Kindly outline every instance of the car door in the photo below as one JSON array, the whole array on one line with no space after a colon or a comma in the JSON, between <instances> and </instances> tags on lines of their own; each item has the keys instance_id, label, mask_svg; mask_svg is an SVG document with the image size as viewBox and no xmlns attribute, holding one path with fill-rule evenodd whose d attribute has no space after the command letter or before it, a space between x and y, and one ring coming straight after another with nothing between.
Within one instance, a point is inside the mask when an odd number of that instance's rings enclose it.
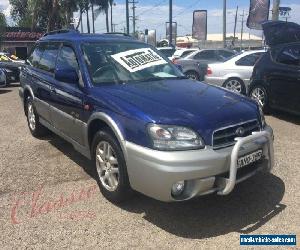
<instances>
[{"instance_id":1,"label":"car door","mask_svg":"<svg viewBox=\"0 0 300 250\"><path fill-rule=\"evenodd\" d=\"M285 109L294 112L300 112L300 48L300 44L294 44L285 47L281 50L274 59L274 67L269 73L267 78L270 88L270 104L277 107L281 109Z\"/></svg>"},{"instance_id":2,"label":"car door","mask_svg":"<svg viewBox=\"0 0 300 250\"><path fill-rule=\"evenodd\" d=\"M83 118L83 98L84 94L79 87L78 82L67 82L56 79L51 93L52 97L52 105L51 114L54 127L60 131L65 135L69 137L77 142L82 145L84 144L83 131L84 123L82 122ZM74 69L79 76L79 65L76 56L75 52L71 45L65 44L61 46L58 56L56 64L56 71L60 70L69 69Z\"/></svg>"},{"instance_id":3,"label":"car door","mask_svg":"<svg viewBox=\"0 0 300 250\"><path fill-rule=\"evenodd\" d=\"M29 57L26 63L27 63L26 69L23 71L24 77L33 90L34 94L34 102L36 110L38 114L41 118L45 120L49 123L51 123L49 104L51 97L49 81L49 77L48 72L43 72L43 69L41 69L40 62L47 44L45 43L38 43L35 47L32 53Z\"/></svg>"}]
</instances>

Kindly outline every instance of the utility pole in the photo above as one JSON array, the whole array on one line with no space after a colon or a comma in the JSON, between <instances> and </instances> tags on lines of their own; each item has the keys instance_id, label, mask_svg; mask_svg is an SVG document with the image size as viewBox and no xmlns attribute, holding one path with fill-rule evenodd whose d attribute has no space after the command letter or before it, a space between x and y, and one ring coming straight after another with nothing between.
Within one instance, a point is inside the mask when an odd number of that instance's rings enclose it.
<instances>
[{"instance_id":1,"label":"utility pole","mask_svg":"<svg viewBox=\"0 0 300 250\"><path fill-rule=\"evenodd\" d=\"M112 2L110 8L111 6L111 17L110 15L111 19L110 22L111 20L111 30L113 33L113 6L116 6L116 3L114 2Z\"/></svg>"},{"instance_id":2,"label":"utility pole","mask_svg":"<svg viewBox=\"0 0 300 250\"><path fill-rule=\"evenodd\" d=\"M236 9L235 19L234 28L234 32L233 43L232 44L234 48L235 45L235 41L236 31L237 21L238 9L238 5Z\"/></svg>"},{"instance_id":3,"label":"utility pole","mask_svg":"<svg viewBox=\"0 0 300 250\"><path fill-rule=\"evenodd\" d=\"M133 30L133 34L135 37L136 27L136 20L137 20L135 11L136 7L136 4L139 3L135 0L130 1L132 2L128 2L132 4L132 14Z\"/></svg>"},{"instance_id":4,"label":"utility pole","mask_svg":"<svg viewBox=\"0 0 300 250\"><path fill-rule=\"evenodd\" d=\"M226 9L226 4L227 6L226 1L227 0L223 0L223 47L226 48L226 11L227 11Z\"/></svg>"},{"instance_id":5,"label":"utility pole","mask_svg":"<svg viewBox=\"0 0 300 250\"><path fill-rule=\"evenodd\" d=\"M277 21L279 18L279 12L280 0L273 0L273 4L272 15L272 19L273 21Z\"/></svg>"},{"instance_id":6,"label":"utility pole","mask_svg":"<svg viewBox=\"0 0 300 250\"><path fill-rule=\"evenodd\" d=\"M126 30L128 36L130 32L129 27L129 0L126 0Z\"/></svg>"},{"instance_id":7,"label":"utility pole","mask_svg":"<svg viewBox=\"0 0 300 250\"><path fill-rule=\"evenodd\" d=\"M241 30L241 42L240 47L242 51L243 34L244 26L244 9L243 11L242 17Z\"/></svg>"},{"instance_id":8,"label":"utility pole","mask_svg":"<svg viewBox=\"0 0 300 250\"><path fill-rule=\"evenodd\" d=\"M169 46L172 46L172 39L173 35L172 26L173 21L172 18L172 0L169 0Z\"/></svg>"}]
</instances>

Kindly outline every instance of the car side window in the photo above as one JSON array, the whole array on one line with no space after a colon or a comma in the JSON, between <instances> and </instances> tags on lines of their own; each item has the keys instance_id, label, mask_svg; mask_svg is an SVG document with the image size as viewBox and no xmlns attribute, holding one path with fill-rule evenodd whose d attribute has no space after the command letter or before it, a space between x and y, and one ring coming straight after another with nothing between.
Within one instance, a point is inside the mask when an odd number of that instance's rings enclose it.
<instances>
[{"instance_id":1,"label":"car side window","mask_svg":"<svg viewBox=\"0 0 300 250\"><path fill-rule=\"evenodd\" d=\"M216 58L215 57L215 52L212 50L204 50L206 51L201 51L197 53L194 57L194 59L207 60Z\"/></svg>"},{"instance_id":2,"label":"car side window","mask_svg":"<svg viewBox=\"0 0 300 250\"><path fill-rule=\"evenodd\" d=\"M218 55L222 60L226 60L226 59L231 57L235 54L233 52L220 50L219 52L218 50Z\"/></svg>"},{"instance_id":3,"label":"car side window","mask_svg":"<svg viewBox=\"0 0 300 250\"><path fill-rule=\"evenodd\" d=\"M68 46L63 46L60 51L57 59L56 68L60 69L69 68L75 69L78 73L79 70L79 67L75 52L74 51L72 47Z\"/></svg>"},{"instance_id":4,"label":"car side window","mask_svg":"<svg viewBox=\"0 0 300 250\"><path fill-rule=\"evenodd\" d=\"M43 49L41 45L38 44L34 49L30 56L29 57L27 61L27 62L30 66L37 67L38 67L41 57L43 53Z\"/></svg>"},{"instance_id":5,"label":"car side window","mask_svg":"<svg viewBox=\"0 0 300 250\"><path fill-rule=\"evenodd\" d=\"M283 49L279 54L276 61L283 64L295 66L300 66L300 45L292 45L294 46L290 46Z\"/></svg>"},{"instance_id":6,"label":"car side window","mask_svg":"<svg viewBox=\"0 0 300 250\"><path fill-rule=\"evenodd\" d=\"M54 73L56 60L58 52L59 47L59 43L52 43L44 46L44 51L41 57L38 67L43 70L53 73Z\"/></svg>"},{"instance_id":7,"label":"car side window","mask_svg":"<svg viewBox=\"0 0 300 250\"><path fill-rule=\"evenodd\" d=\"M260 57L263 53L253 53L255 54L248 55L241 58L238 61L237 60L235 64L239 66L254 66L256 62Z\"/></svg>"}]
</instances>

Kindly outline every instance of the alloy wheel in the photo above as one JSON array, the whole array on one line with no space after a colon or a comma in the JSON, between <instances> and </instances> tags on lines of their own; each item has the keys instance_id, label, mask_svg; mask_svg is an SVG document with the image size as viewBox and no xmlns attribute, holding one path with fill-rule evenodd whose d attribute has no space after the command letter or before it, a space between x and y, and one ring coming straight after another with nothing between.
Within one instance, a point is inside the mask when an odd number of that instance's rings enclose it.
<instances>
[{"instance_id":1,"label":"alloy wheel","mask_svg":"<svg viewBox=\"0 0 300 250\"><path fill-rule=\"evenodd\" d=\"M265 91L259 87L254 88L251 92L251 96L250 94L251 99L252 99L258 102L258 104L262 107L264 107L266 99Z\"/></svg>"},{"instance_id":2,"label":"alloy wheel","mask_svg":"<svg viewBox=\"0 0 300 250\"><path fill-rule=\"evenodd\" d=\"M28 118L29 126L32 131L34 131L36 127L36 119L33 106L32 103L28 103L28 114L27 112Z\"/></svg>"},{"instance_id":3,"label":"alloy wheel","mask_svg":"<svg viewBox=\"0 0 300 250\"><path fill-rule=\"evenodd\" d=\"M225 88L231 91L239 93L242 93L242 88L243 90L242 83L241 85L240 81L233 79L229 80L225 85Z\"/></svg>"},{"instance_id":4,"label":"alloy wheel","mask_svg":"<svg viewBox=\"0 0 300 250\"><path fill-rule=\"evenodd\" d=\"M119 184L119 174L118 161L115 153L112 147L108 142L104 141L100 141L96 148L96 167L99 178L104 188L111 192L116 190Z\"/></svg>"}]
</instances>

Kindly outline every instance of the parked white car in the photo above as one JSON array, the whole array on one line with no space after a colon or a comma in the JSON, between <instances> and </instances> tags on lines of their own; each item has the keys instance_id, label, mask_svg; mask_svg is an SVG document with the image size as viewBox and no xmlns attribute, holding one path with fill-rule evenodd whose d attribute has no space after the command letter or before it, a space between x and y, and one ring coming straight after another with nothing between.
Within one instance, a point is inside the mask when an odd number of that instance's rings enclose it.
<instances>
[{"instance_id":1,"label":"parked white car","mask_svg":"<svg viewBox=\"0 0 300 250\"><path fill-rule=\"evenodd\" d=\"M265 52L264 50L257 50L253 51L248 51L234 56L225 61L226 62L208 64L207 71L204 80L205 82L216 85L221 86L238 93L245 94L248 92L248 88L253 70L253 68L256 62Z\"/></svg>"},{"instance_id":2,"label":"parked white car","mask_svg":"<svg viewBox=\"0 0 300 250\"><path fill-rule=\"evenodd\" d=\"M197 48L179 48L181 49L177 49L174 53L172 57L172 61L177 59L182 58L194 52L200 50Z\"/></svg>"},{"instance_id":3,"label":"parked white car","mask_svg":"<svg viewBox=\"0 0 300 250\"><path fill-rule=\"evenodd\" d=\"M172 60L172 57L174 53L176 50L174 47L157 47L157 51L158 50L167 57L168 57L169 60Z\"/></svg>"}]
</instances>

